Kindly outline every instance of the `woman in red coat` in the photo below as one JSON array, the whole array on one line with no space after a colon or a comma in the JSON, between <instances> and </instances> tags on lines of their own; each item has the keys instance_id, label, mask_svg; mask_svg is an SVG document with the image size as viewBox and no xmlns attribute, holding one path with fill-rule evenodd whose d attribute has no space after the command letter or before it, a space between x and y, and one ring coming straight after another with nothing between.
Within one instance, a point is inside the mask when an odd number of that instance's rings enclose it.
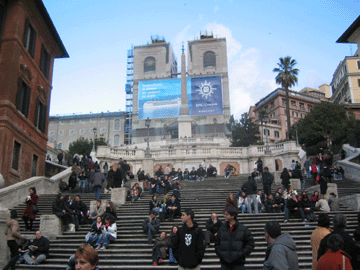
<instances>
[{"instance_id":1,"label":"woman in red coat","mask_svg":"<svg viewBox=\"0 0 360 270\"><path fill-rule=\"evenodd\" d=\"M32 229L34 219L35 221L36 216L34 212L33 205L37 205L38 201L38 196L36 193L36 189L35 187L31 187L29 190L29 196L26 198L25 203L27 205L23 212L22 219L24 220L25 224L25 231L31 231Z\"/></svg>"},{"instance_id":2,"label":"woman in red coat","mask_svg":"<svg viewBox=\"0 0 360 270\"><path fill-rule=\"evenodd\" d=\"M328 249L326 253L322 256L320 258L318 261L317 266L317 270L336 270L340 269L345 270L353 270L350 260L351 258L347 253L342 250L341 249L344 244L344 242L342 238L339 234L333 234L328 238L327 243Z\"/></svg>"}]
</instances>

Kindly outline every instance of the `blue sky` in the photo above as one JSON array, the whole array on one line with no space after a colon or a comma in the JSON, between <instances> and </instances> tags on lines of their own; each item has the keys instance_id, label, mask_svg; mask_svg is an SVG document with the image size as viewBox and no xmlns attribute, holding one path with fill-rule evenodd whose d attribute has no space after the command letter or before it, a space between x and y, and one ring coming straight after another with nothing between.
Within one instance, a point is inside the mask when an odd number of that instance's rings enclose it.
<instances>
[{"instance_id":1,"label":"blue sky","mask_svg":"<svg viewBox=\"0 0 360 270\"><path fill-rule=\"evenodd\" d=\"M345 57L355 53L357 45L341 44L334 43L359 15L360 0L344 0L340 1L320 0L285 1L265 0L225 0L141 1L105 0L101 1L89 0L43 0L58 32L70 56L68 59L55 59L50 115L125 110L126 55L131 46L148 44L151 35L160 35L172 44L179 63L181 51L181 43L198 38L200 31L213 32L216 37L227 37L227 45L231 106L231 113L237 118L252 105L276 88L275 75L272 71L280 58L288 55L297 60L299 70L298 85L292 89L299 90L305 87L316 88L324 83L330 84L334 72L339 63Z\"/></svg>"}]
</instances>

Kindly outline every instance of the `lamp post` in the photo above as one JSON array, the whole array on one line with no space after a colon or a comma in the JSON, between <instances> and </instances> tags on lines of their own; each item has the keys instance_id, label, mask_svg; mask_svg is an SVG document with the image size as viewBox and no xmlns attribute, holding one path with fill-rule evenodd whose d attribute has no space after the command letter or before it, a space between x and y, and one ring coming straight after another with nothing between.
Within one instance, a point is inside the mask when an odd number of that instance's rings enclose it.
<instances>
[{"instance_id":1,"label":"lamp post","mask_svg":"<svg viewBox=\"0 0 360 270\"><path fill-rule=\"evenodd\" d=\"M147 136L147 146L145 156L146 158L150 158L151 156L149 142L149 131L151 119L150 121L149 117L147 117L147 119L145 121L145 125L147 128L148 133Z\"/></svg>"},{"instance_id":2,"label":"lamp post","mask_svg":"<svg viewBox=\"0 0 360 270\"><path fill-rule=\"evenodd\" d=\"M271 151L269 149L268 137L269 133L269 129L267 128L266 128L266 143L265 154L271 154ZM265 126L265 128L268 121L268 119L266 116L264 120Z\"/></svg>"},{"instance_id":3,"label":"lamp post","mask_svg":"<svg viewBox=\"0 0 360 270\"><path fill-rule=\"evenodd\" d=\"M93 131L94 136L93 149L94 153L96 151L95 144L96 138L96 134L97 128L95 127L94 126Z\"/></svg>"}]
</instances>

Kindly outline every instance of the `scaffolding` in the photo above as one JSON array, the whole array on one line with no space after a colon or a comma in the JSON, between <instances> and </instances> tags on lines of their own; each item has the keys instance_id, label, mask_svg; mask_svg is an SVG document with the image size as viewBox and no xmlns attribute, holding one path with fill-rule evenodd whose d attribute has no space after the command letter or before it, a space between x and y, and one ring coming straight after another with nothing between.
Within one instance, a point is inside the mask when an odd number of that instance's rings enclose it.
<instances>
[{"instance_id":1,"label":"scaffolding","mask_svg":"<svg viewBox=\"0 0 360 270\"><path fill-rule=\"evenodd\" d=\"M125 114L126 112L125 123L125 136L124 140L125 144L131 144L132 142L131 138L132 122L133 97L133 83L134 61L134 50L133 45L130 50L127 51L127 64L126 83L125 87L126 97L126 109Z\"/></svg>"}]
</instances>

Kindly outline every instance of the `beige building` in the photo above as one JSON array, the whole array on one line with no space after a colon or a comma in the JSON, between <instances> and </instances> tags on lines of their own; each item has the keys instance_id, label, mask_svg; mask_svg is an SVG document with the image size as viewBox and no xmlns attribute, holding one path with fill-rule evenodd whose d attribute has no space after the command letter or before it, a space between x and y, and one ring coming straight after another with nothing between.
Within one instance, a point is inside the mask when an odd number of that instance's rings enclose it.
<instances>
[{"instance_id":1,"label":"beige building","mask_svg":"<svg viewBox=\"0 0 360 270\"><path fill-rule=\"evenodd\" d=\"M267 133L268 137L268 141L272 143L284 140L286 139L287 126L286 107L286 93L284 89L278 88L262 99L252 107L250 109L249 115L254 117L255 121L260 127L261 138L265 143ZM290 90L289 92L291 125L295 124L300 119L305 117L312 109L315 105L321 103L321 98L316 96ZM266 117L261 122L261 111L265 112Z\"/></svg>"},{"instance_id":2,"label":"beige building","mask_svg":"<svg viewBox=\"0 0 360 270\"><path fill-rule=\"evenodd\" d=\"M121 111L117 112L113 112L72 115L60 116L50 116L49 120L48 143L53 143L57 149L68 150L71 142L75 141L79 138L82 137L93 140L95 136L100 137L104 137L110 146L122 146L124 143L124 133L125 113Z\"/></svg>"},{"instance_id":3,"label":"beige building","mask_svg":"<svg viewBox=\"0 0 360 270\"><path fill-rule=\"evenodd\" d=\"M333 76L331 84L332 91L333 95L331 100L336 104L355 103L360 103L360 57L356 56L351 57L346 57L338 66Z\"/></svg>"},{"instance_id":4,"label":"beige building","mask_svg":"<svg viewBox=\"0 0 360 270\"><path fill-rule=\"evenodd\" d=\"M134 47L133 94L132 129L131 139L133 144L144 143L147 139L148 131L151 142L168 139L178 138L178 122L181 99L181 85L176 60L173 53L171 44L162 39L156 38L150 44ZM190 110L192 137L225 137L225 124L230 116L229 90L227 60L226 43L226 38L215 38L211 35L201 35L199 40L188 41L187 48L187 57L188 61L187 80L188 102ZM144 125L147 117L151 120L149 129ZM209 102L216 97L215 102Z\"/></svg>"}]
</instances>

